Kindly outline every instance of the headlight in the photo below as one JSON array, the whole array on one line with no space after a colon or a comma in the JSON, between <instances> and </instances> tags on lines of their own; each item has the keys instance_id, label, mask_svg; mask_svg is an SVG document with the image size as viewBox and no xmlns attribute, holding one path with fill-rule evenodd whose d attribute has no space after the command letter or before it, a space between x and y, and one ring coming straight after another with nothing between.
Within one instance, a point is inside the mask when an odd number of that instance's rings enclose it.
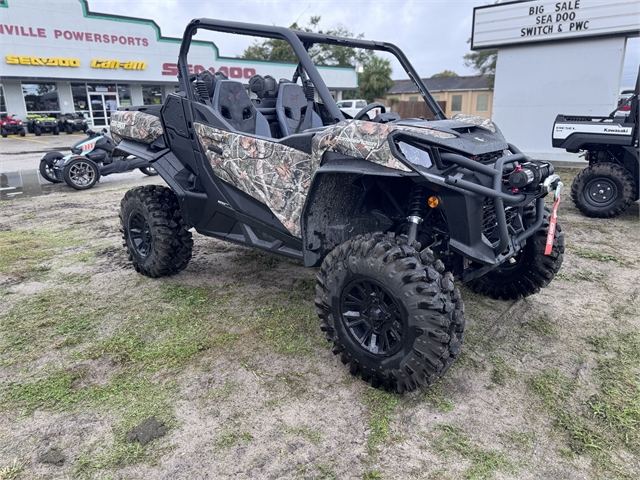
<instances>
[{"instance_id":1,"label":"headlight","mask_svg":"<svg viewBox=\"0 0 640 480\"><path fill-rule=\"evenodd\" d=\"M399 142L398 146L405 157L408 161L414 164L419 165L425 168L430 168L433 164L431 159L429 153L419 148L413 146L404 142Z\"/></svg>"},{"instance_id":2,"label":"headlight","mask_svg":"<svg viewBox=\"0 0 640 480\"><path fill-rule=\"evenodd\" d=\"M40 120L36 120L36 124L41 124L42 122Z\"/></svg>"}]
</instances>

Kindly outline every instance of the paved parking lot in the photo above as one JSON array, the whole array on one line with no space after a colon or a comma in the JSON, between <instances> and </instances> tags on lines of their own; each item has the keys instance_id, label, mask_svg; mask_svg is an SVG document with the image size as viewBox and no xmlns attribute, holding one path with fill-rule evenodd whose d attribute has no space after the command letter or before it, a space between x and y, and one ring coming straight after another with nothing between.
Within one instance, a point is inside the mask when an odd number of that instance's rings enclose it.
<instances>
[{"instance_id":1,"label":"paved parking lot","mask_svg":"<svg viewBox=\"0 0 640 480\"><path fill-rule=\"evenodd\" d=\"M83 132L76 132L70 135L62 134L57 136L45 134L39 137L29 133L24 137L11 135L6 138L0 138L0 200L7 200L32 196L36 196L59 192L73 191L65 184L54 185L45 180L39 173L38 169L42 155L50 151L60 151L65 155L69 153L72 145L87 137ZM98 183L94 188L98 189L101 185L110 184L112 189L114 184L126 186L138 184L146 176L138 170L101 177ZM159 177L153 177L157 183L163 183Z\"/></svg>"},{"instance_id":2,"label":"paved parking lot","mask_svg":"<svg viewBox=\"0 0 640 480\"><path fill-rule=\"evenodd\" d=\"M25 170L38 169L40 159L44 153L57 150L67 154L72 145L86 136L83 132L76 132L70 135L62 134L56 136L52 134L44 134L38 137L33 134L27 134L24 138L17 135L11 135L5 138L0 138L0 173L15 172Z\"/></svg>"}]
</instances>

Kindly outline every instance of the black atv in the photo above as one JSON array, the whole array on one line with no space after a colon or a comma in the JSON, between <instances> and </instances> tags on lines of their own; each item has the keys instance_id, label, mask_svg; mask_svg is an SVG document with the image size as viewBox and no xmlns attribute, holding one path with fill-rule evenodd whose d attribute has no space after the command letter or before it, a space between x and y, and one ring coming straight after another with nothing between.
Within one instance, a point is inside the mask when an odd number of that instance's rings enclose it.
<instances>
[{"instance_id":1,"label":"black atv","mask_svg":"<svg viewBox=\"0 0 640 480\"><path fill-rule=\"evenodd\" d=\"M144 186L127 191L121 203L120 218L124 244L137 271L152 278L175 274L186 268L192 256L192 228L202 234L300 260L308 267L319 267L315 300L322 330L350 371L377 387L402 392L426 385L445 373L459 353L464 336L463 302L454 282L455 276L476 292L509 300L533 294L549 284L563 262L564 238L555 216L544 207L545 197L554 191L557 208L561 184L550 163L532 161L507 142L491 120L462 114L448 120L402 52L392 44L330 36L267 26L199 18L187 25L179 56L179 93L169 95L164 105L127 107L113 114L111 128L120 150L150 161L169 186ZM315 43L386 51L395 56L416 83L436 120L402 119L373 102L350 119L345 119L306 51ZM256 98L252 101L243 84L206 71L191 77L187 57L193 35L201 29L286 40L300 60L288 81L255 75L248 83ZM383 111L370 121L367 112L377 107Z\"/></svg>"},{"instance_id":2,"label":"black atv","mask_svg":"<svg viewBox=\"0 0 640 480\"><path fill-rule=\"evenodd\" d=\"M60 131L65 131L68 135L78 131L86 132L88 128L87 120L82 114L78 113L65 113L67 114L62 114L57 118L58 122L58 127Z\"/></svg>"},{"instance_id":3,"label":"black atv","mask_svg":"<svg viewBox=\"0 0 640 480\"><path fill-rule=\"evenodd\" d=\"M143 173L150 176L158 175L151 164L146 160L134 157L130 159L128 155L118 155L115 141L107 135L107 131L104 129L99 132L87 130L87 138L81 140L72 146L70 154L65 156L61 153L56 151L47 153L41 158L39 170L44 179L53 183L59 183L63 181L73 188L79 190L84 190L93 187L100 177L115 173L120 173L138 168Z\"/></svg>"},{"instance_id":4,"label":"black atv","mask_svg":"<svg viewBox=\"0 0 640 480\"><path fill-rule=\"evenodd\" d=\"M603 218L616 217L624 212L640 196L640 172L638 99L640 76L640 71L634 93L623 105L619 105L616 110L606 117L558 115L554 123L552 138L553 147L562 148L571 153L582 152L589 165L575 177L571 190L572 201L585 216ZM628 105L630 109L621 108Z\"/></svg>"}]
</instances>

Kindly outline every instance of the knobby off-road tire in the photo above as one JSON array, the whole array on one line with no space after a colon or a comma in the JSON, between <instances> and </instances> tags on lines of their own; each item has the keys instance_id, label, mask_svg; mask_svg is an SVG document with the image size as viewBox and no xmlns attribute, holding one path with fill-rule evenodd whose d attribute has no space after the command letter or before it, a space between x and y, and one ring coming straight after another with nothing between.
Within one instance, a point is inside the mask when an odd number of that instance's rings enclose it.
<instances>
[{"instance_id":1,"label":"knobby off-road tire","mask_svg":"<svg viewBox=\"0 0 640 480\"><path fill-rule=\"evenodd\" d=\"M498 299L510 300L528 296L537 293L551 282L562 265L564 250L564 236L561 226L557 223L553 247L550 255L545 255L547 233L551 216L550 212L545 208L544 219L542 225L532 236L527 239L524 249L513 258L513 262L508 261L484 275L465 284L476 293ZM525 207L524 218L525 226L530 225L536 220L535 206Z\"/></svg>"},{"instance_id":2,"label":"knobby off-road tire","mask_svg":"<svg viewBox=\"0 0 640 480\"><path fill-rule=\"evenodd\" d=\"M69 135L73 133L74 129L71 125L66 124L64 127L65 132Z\"/></svg>"},{"instance_id":3,"label":"knobby off-road tire","mask_svg":"<svg viewBox=\"0 0 640 480\"><path fill-rule=\"evenodd\" d=\"M121 202L120 216L122 239L136 271L146 276L154 278L176 274L186 268L191 258L193 245L192 234L184 226L177 198L172 191L164 186L150 186L138 187L128 191Z\"/></svg>"},{"instance_id":4,"label":"knobby off-road tire","mask_svg":"<svg viewBox=\"0 0 640 480\"><path fill-rule=\"evenodd\" d=\"M0 135L4 138L6 138L8 135L8 131L3 127L1 128L0 129Z\"/></svg>"},{"instance_id":5,"label":"knobby off-road tire","mask_svg":"<svg viewBox=\"0 0 640 480\"><path fill-rule=\"evenodd\" d=\"M415 248L420 244L408 245L406 237L393 234L374 233L357 236L337 247L325 258L317 276L315 305L327 340L333 343L333 354L340 354L343 364L348 364L353 375L359 375L373 386L400 393L428 385L447 371L460 351L464 336L464 309L459 290L454 286L452 273L444 273L444 264L436 260L428 248L419 253Z\"/></svg>"},{"instance_id":6,"label":"knobby off-road tire","mask_svg":"<svg viewBox=\"0 0 640 480\"><path fill-rule=\"evenodd\" d=\"M53 135L59 135L60 131L59 127L57 126L55 127L54 127L53 131Z\"/></svg>"},{"instance_id":7,"label":"knobby off-road tire","mask_svg":"<svg viewBox=\"0 0 640 480\"><path fill-rule=\"evenodd\" d=\"M623 213L635 199L638 187L635 182L632 175L624 167L611 163L598 163L589 166L580 172L575 178L572 184L571 191L572 200L581 213L589 217L604 218L614 217Z\"/></svg>"}]
</instances>

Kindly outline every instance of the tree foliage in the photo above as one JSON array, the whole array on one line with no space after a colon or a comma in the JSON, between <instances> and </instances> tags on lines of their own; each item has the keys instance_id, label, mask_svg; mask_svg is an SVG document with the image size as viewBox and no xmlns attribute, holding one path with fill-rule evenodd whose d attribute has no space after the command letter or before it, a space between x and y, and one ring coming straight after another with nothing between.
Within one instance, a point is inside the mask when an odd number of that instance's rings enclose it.
<instances>
[{"instance_id":1,"label":"tree foliage","mask_svg":"<svg viewBox=\"0 0 640 480\"><path fill-rule=\"evenodd\" d=\"M431 78L450 77L458 77L459 75L455 72L451 70L445 70L443 71L435 74L431 76Z\"/></svg>"},{"instance_id":2,"label":"tree foliage","mask_svg":"<svg viewBox=\"0 0 640 480\"><path fill-rule=\"evenodd\" d=\"M374 54L370 51L335 45L325 45L315 44L308 51L310 57L316 65L347 67L363 64ZM247 59L297 63L298 59L290 46L286 41L277 39L266 39L261 41L254 41L252 45L245 49L241 57ZM342 26L333 29L325 30L320 29L319 25L321 16L312 16L307 26L301 28L296 21L289 28L302 31L337 36L362 38L363 34L356 35Z\"/></svg>"},{"instance_id":3,"label":"tree foliage","mask_svg":"<svg viewBox=\"0 0 640 480\"><path fill-rule=\"evenodd\" d=\"M363 65L364 72L359 75L359 89L354 92L359 98L363 98L369 103L373 102L376 98L383 98L394 83L391 77L392 70L390 61L382 58L376 55L372 55Z\"/></svg>"},{"instance_id":4,"label":"tree foliage","mask_svg":"<svg viewBox=\"0 0 640 480\"><path fill-rule=\"evenodd\" d=\"M467 53L463 56L465 66L474 68L480 75L485 75L489 77L487 86L490 88L494 87L498 50L494 49L492 50L484 50ZM470 39L466 42L469 43Z\"/></svg>"},{"instance_id":5,"label":"tree foliage","mask_svg":"<svg viewBox=\"0 0 640 480\"><path fill-rule=\"evenodd\" d=\"M363 72L359 76L359 89L344 92L344 99L357 98L363 98L370 102L377 98L384 97L393 84L391 77L392 70L390 61L377 56L373 51L337 45L315 44L309 48L308 52L315 65L346 67L363 66ZM298 59L290 46L286 41L277 39L267 39L255 42L243 51L241 58L257 60L297 63ZM327 30L320 29L321 16L312 16L306 26L301 28L296 22L289 27L295 30L352 38L363 38L363 34L355 35L343 26Z\"/></svg>"}]
</instances>

